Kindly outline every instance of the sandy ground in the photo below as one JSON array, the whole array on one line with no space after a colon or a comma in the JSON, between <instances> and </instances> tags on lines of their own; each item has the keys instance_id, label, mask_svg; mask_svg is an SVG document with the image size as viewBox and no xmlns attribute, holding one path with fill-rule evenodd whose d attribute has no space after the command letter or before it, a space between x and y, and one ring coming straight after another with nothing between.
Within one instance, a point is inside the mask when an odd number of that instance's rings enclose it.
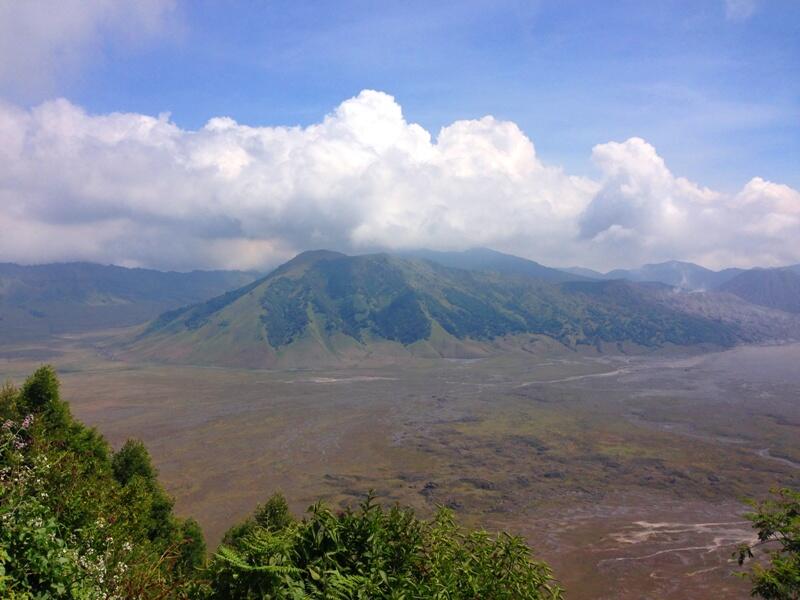
<instances>
[{"instance_id":1,"label":"sandy ground","mask_svg":"<svg viewBox=\"0 0 800 600\"><path fill-rule=\"evenodd\" d=\"M537 354L510 354L477 361L428 361L381 368L315 371L263 371L132 364L112 360L92 338L63 338L46 346L0 347L0 376L19 381L42 361L52 362L61 372L64 394L78 417L100 429L116 447L130 436L145 440L180 513L197 517L213 546L227 528L275 491L283 491L298 514L320 497L337 506L355 502L373 488L383 501L408 503L428 515L439 505L451 507L465 523L524 535L540 557L550 562L572 598L748 598L746 582L732 575L738 570L730 558L737 544L751 540L754 534L742 517L742 497L763 496L772 485L800 486L800 345L749 347L707 354L671 352L644 356L579 354L547 345Z\"/></svg>"}]
</instances>

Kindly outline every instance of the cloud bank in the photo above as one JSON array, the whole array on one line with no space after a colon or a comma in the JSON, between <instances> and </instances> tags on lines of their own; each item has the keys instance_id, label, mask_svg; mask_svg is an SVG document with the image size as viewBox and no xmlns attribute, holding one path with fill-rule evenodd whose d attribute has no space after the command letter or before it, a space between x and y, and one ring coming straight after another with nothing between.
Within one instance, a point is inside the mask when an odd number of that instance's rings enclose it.
<instances>
[{"instance_id":1,"label":"cloud bank","mask_svg":"<svg viewBox=\"0 0 800 600\"><path fill-rule=\"evenodd\" d=\"M280 262L305 249L322 247L351 251L424 247L443 249L489 246L555 265L584 264L598 269L678 258L713 266L779 265L800 261L800 192L756 177L736 194L722 194L672 174L653 146L638 138L598 145L591 152L600 174L597 180L572 176L538 158L533 142L513 123L489 117L453 122L434 137L419 125L407 122L394 98L382 92L366 90L339 105L319 123L306 127L250 127L224 117L211 119L202 129L187 132L166 117L128 114L91 115L65 99L50 101L28 110L0 102L0 260L29 263L63 260L86 260L163 268L264 268Z\"/></svg>"}]
</instances>

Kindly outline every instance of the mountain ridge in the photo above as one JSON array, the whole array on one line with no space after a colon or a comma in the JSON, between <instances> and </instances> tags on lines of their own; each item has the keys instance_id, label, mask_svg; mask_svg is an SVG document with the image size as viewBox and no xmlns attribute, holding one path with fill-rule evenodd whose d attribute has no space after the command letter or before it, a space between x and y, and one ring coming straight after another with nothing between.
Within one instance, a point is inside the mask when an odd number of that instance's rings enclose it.
<instances>
[{"instance_id":1,"label":"mountain ridge","mask_svg":"<svg viewBox=\"0 0 800 600\"><path fill-rule=\"evenodd\" d=\"M571 273L597 279L621 279L637 282L655 281L690 291L715 289L725 282L741 273L744 269L732 268L715 271L687 261L671 260L659 263L650 263L634 269L614 269L605 273L579 267L572 267L565 269Z\"/></svg>"},{"instance_id":2,"label":"mountain ridge","mask_svg":"<svg viewBox=\"0 0 800 600\"><path fill-rule=\"evenodd\" d=\"M743 300L734 305L744 317L707 316L709 302L715 301L713 295L692 303L691 310L670 300L675 288L660 283L634 283L621 280L548 282L524 276L451 268L432 261L384 254L349 256L338 253L314 251L300 254L258 281L209 301L178 309L159 317L126 346L124 351L145 359L256 367L319 365L373 357L464 357L485 355L493 347L514 336L544 336L571 347L633 344L642 347L707 344L723 347L775 334L774 328L763 327L764 313L754 318ZM759 329L747 320L758 318Z\"/></svg>"},{"instance_id":3,"label":"mountain ridge","mask_svg":"<svg viewBox=\"0 0 800 600\"><path fill-rule=\"evenodd\" d=\"M40 338L63 333L78 333L106 328L131 326L150 320L166 310L213 297L229 289L238 288L256 278L253 273L238 271L193 271L184 273L81 262L20 265L13 263L0 263L0 338L9 341Z\"/></svg>"},{"instance_id":4,"label":"mountain ridge","mask_svg":"<svg viewBox=\"0 0 800 600\"><path fill-rule=\"evenodd\" d=\"M792 313L800 313L800 270L792 267L781 268L761 269L757 268L742 272L719 287L720 291L729 292L751 303Z\"/></svg>"},{"instance_id":5,"label":"mountain ridge","mask_svg":"<svg viewBox=\"0 0 800 600\"><path fill-rule=\"evenodd\" d=\"M428 260L448 267L469 270L476 270L494 272L512 275L525 276L552 282L560 282L586 279L586 277L565 270L548 267L532 260L496 251L488 248L476 247L461 252L451 251L438 251L423 249L398 253L399 256Z\"/></svg>"}]
</instances>

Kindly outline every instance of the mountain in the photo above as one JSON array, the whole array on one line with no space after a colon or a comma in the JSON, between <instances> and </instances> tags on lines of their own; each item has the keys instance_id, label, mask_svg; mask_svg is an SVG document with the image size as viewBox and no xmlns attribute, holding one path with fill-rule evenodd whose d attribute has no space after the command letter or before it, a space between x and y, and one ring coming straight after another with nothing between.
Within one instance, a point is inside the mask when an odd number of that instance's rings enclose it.
<instances>
[{"instance_id":1,"label":"mountain","mask_svg":"<svg viewBox=\"0 0 800 600\"><path fill-rule=\"evenodd\" d=\"M570 267L563 270L569 273L591 279L601 279L608 280L619 279L636 282L656 282L686 290L695 291L710 290L715 288L742 272L742 269L727 269L720 271L714 271L692 263L679 261L669 261L661 263L648 264L636 269L616 269L605 273L581 267Z\"/></svg>"},{"instance_id":2,"label":"mountain","mask_svg":"<svg viewBox=\"0 0 800 600\"><path fill-rule=\"evenodd\" d=\"M603 278L608 279L622 279L639 282L653 281L688 290L712 290L742 272L742 269L726 269L722 271L714 271L692 263L679 261L669 261L664 263L648 264L637 269L627 270L619 269L608 272Z\"/></svg>"},{"instance_id":3,"label":"mountain","mask_svg":"<svg viewBox=\"0 0 800 600\"><path fill-rule=\"evenodd\" d=\"M751 303L794 313L800 313L800 268L796 267L769 269L758 268L742 272L735 277L720 286L719 290L733 294Z\"/></svg>"},{"instance_id":4,"label":"mountain","mask_svg":"<svg viewBox=\"0 0 800 600\"><path fill-rule=\"evenodd\" d=\"M447 267L475 271L485 271L533 278L551 282L562 282L588 279L582 275L544 266L534 261L484 248L474 248L465 251L457 252L436 251L424 249L404 252L399 255L403 257L427 260Z\"/></svg>"},{"instance_id":5,"label":"mountain","mask_svg":"<svg viewBox=\"0 0 800 600\"><path fill-rule=\"evenodd\" d=\"M235 271L195 271L186 273L127 268L86 263L66 263L26 266L0 262L0 340L7 342L28 339L69 332L82 332L106 328L127 326L145 322L169 309L214 297L228 290L237 288L254 280L257 274Z\"/></svg>"},{"instance_id":6,"label":"mountain","mask_svg":"<svg viewBox=\"0 0 800 600\"><path fill-rule=\"evenodd\" d=\"M516 336L523 345L534 334L547 336L569 346L591 345L599 347L627 342L646 347L697 344L729 345L755 337L747 320L765 321L764 314L753 318L746 302L736 299L736 307L743 314L728 318L724 314L704 315L715 296L709 294L686 309L671 298L681 294L662 284L638 284L622 281L578 281L555 283L497 273L449 268L433 262L379 254L352 257L333 252L318 251L301 254L262 279L211 300L167 312L148 325L122 352L139 358L190 363L254 367L275 367L335 364L367 358L410 356L430 357L443 356L460 357L481 356Z\"/></svg>"}]
</instances>

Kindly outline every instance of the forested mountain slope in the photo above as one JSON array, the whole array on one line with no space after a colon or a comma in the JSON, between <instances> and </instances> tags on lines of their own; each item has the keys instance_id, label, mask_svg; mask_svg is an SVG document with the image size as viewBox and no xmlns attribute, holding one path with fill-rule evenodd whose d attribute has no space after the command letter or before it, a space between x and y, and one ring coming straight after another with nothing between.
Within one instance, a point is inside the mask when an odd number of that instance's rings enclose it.
<instances>
[{"instance_id":1,"label":"forested mountain slope","mask_svg":"<svg viewBox=\"0 0 800 600\"><path fill-rule=\"evenodd\" d=\"M402 257L421 259L431 261L446 267L477 271L486 271L509 275L524 276L550 282L583 281L592 278L571 272L548 267L534 261L484 248L475 248L464 251L454 252L423 250L411 251L401 254Z\"/></svg>"},{"instance_id":2,"label":"forested mountain slope","mask_svg":"<svg viewBox=\"0 0 800 600\"><path fill-rule=\"evenodd\" d=\"M622 281L581 281L550 283L523 276L448 268L430 261L405 259L383 254L351 256L325 251L305 252L264 278L212 300L165 313L149 325L126 350L140 357L193 363L255 366L319 364L378 355L449 356L479 355L499 339L522 334L542 334L572 347L628 342L644 346L707 344L724 346L755 338L746 319L711 317L669 301L672 288L658 284L638 284Z\"/></svg>"},{"instance_id":3,"label":"forested mountain slope","mask_svg":"<svg viewBox=\"0 0 800 600\"><path fill-rule=\"evenodd\" d=\"M734 278L722 285L719 289L736 295L745 300L752 303L793 313L800 313L800 272L795 271L792 267L780 269L752 269L741 273Z\"/></svg>"}]
</instances>

